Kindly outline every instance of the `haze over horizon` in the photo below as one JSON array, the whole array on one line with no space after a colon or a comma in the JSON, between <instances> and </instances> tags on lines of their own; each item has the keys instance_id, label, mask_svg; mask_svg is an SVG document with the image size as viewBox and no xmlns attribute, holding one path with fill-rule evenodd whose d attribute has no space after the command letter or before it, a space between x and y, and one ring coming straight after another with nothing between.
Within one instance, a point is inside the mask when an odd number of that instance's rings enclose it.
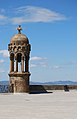
<instances>
[{"instance_id":1,"label":"haze over horizon","mask_svg":"<svg viewBox=\"0 0 77 119\"><path fill-rule=\"evenodd\" d=\"M0 3L0 80L9 80L9 76L8 75L9 71L9 67L10 61L8 53L8 43L9 45L11 39L14 34L18 34L16 29L20 24L22 27L22 33L26 35L29 39L29 41L31 45L30 66L30 70L31 74L30 80L34 82L49 82L61 80L62 81L66 80L77 81L77 12L76 14L77 8L77 1L75 0L33 0L35 1L29 0L18 0L14 1L6 0L5 3L1 0Z\"/></svg>"}]
</instances>

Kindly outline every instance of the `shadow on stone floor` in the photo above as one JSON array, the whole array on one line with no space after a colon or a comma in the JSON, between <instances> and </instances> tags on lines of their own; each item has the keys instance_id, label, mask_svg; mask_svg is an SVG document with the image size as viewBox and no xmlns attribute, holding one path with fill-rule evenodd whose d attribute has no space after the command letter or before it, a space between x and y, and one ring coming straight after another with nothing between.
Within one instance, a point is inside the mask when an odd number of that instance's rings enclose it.
<instances>
[{"instance_id":1,"label":"shadow on stone floor","mask_svg":"<svg viewBox=\"0 0 77 119\"><path fill-rule=\"evenodd\" d=\"M43 94L47 93L45 94L52 93L54 92L49 92L43 87L45 86L39 85L30 85L30 94Z\"/></svg>"},{"instance_id":2,"label":"shadow on stone floor","mask_svg":"<svg viewBox=\"0 0 77 119\"><path fill-rule=\"evenodd\" d=\"M54 92L31 92L28 94L47 94L52 93Z\"/></svg>"}]
</instances>

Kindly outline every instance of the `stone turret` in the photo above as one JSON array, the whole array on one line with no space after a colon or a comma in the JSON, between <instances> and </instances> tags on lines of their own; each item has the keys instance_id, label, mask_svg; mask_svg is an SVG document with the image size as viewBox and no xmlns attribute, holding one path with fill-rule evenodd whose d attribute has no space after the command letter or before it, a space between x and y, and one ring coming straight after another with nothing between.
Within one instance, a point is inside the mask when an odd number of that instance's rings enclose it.
<instances>
[{"instance_id":1,"label":"stone turret","mask_svg":"<svg viewBox=\"0 0 77 119\"><path fill-rule=\"evenodd\" d=\"M29 59L31 48L31 44L30 46L29 41L27 37L25 36L27 35L22 34L21 31L22 29L20 25L19 26L17 29L18 30L18 34L15 34L11 39L10 44L8 44L8 49L10 56L10 70L9 74L10 82L10 92L16 92L14 93L19 92L17 93L22 92L29 92L29 79L30 75L29 70Z\"/></svg>"}]
</instances>

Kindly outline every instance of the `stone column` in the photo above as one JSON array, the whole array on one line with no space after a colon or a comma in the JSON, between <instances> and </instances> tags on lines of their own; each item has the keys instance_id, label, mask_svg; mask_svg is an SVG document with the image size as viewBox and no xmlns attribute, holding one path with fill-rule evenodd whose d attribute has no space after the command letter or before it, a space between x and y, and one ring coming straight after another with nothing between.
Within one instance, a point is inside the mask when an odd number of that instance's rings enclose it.
<instances>
[{"instance_id":1,"label":"stone column","mask_svg":"<svg viewBox=\"0 0 77 119\"><path fill-rule=\"evenodd\" d=\"M10 72L13 72L14 70L14 60L12 59L10 59Z\"/></svg>"},{"instance_id":2,"label":"stone column","mask_svg":"<svg viewBox=\"0 0 77 119\"><path fill-rule=\"evenodd\" d=\"M21 62L21 71L24 72L24 57L22 57Z\"/></svg>"},{"instance_id":3,"label":"stone column","mask_svg":"<svg viewBox=\"0 0 77 119\"><path fill-rule=\"evenodd\" d=\"M10 54L10 72L13 72L14 70L14 55L12 54Z\"/></svg>"}]
</instances>

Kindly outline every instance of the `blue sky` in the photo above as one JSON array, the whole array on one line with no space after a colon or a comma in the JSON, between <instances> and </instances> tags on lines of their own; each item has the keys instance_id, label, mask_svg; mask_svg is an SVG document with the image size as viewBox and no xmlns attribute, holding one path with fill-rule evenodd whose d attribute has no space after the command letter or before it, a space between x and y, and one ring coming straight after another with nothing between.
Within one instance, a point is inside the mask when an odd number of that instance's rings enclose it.
<instances>
[{"instance_id":1,"label":"blue sky","mask_svg":"<svg viewBox=\"0 0 77 119\"><path fill-rule=\"evenodd\" d=\"M30 80L38 82L38 81L43 82L51 81L66 80L77 81L77 0L11 0L5 0L5 4L4 1L0 0L0 80L7 80L9 79L8 75L9 69L9 64L10 62L7 49L8 49L8 45L10 42L12 36L17 33L16 29L20 23L22 27L22 33L26 35L29 39L31 46L30 70L31 74Z\"/></svg>"}]
</instances>

